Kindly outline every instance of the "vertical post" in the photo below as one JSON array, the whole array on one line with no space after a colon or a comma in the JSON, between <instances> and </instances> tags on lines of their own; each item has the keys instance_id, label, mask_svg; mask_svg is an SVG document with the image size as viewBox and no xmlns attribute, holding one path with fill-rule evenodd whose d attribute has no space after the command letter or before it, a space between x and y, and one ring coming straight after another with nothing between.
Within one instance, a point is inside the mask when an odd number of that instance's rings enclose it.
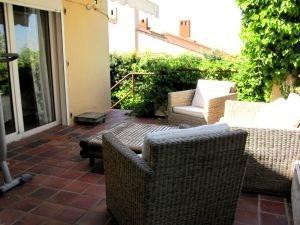
<instances>
[{"instance_id":1,"label":"vertical post","mask_svg":"<svg viewBox=\"0 0 300 225\"><path fill-rule=\"evenodd\" d=\"M135 95L135 74L132 74L132 92L134 98Z\"/></svg>"},{"instance_id":2,"label":"vertical post","mask_svg":"<svg viewBox=\"0 0 300 225\"><path fill-rule=\"evenodd\" d=\"M5 137L6 133L5 132L5 126L2 101L2 95L0 92L0 165L3 176L5 183L10 183L12 180L12 178L6 162L7 156L7 149Z\"/></svg>"}]
</instances>

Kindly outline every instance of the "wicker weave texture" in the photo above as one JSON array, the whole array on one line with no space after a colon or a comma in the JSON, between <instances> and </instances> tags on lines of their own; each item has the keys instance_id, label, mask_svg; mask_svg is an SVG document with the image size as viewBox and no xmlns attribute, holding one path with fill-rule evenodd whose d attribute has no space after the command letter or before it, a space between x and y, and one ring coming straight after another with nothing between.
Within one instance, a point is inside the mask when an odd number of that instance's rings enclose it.
<instances>
[{"instance_id":1,"label":"wicker weave texture","mask_svg":"<svg viewBox=\"0 0 300 225\"><path fill-rule=\"evenodd\" d=\"M254 191L260 193L283 195L289 195L290 193L295 161L300 159L300 129L271 129L239 127L234 127L234 129L243 129L248 132L248 136L246 146L246 150L249 154L249 160L243 186L244 190ZM253 119L255 115L266 103L251 103L228 101L230 102L226 102L225 116L225 120L249 120Z\"/></svg>"},{"instance_id":2,"label":"wicker weave texture","mask_svg":"<svg viewBox=\"0 0 300 225\"><path fill-rule=\"evenodd\" d=\"M118 124L111 128L112 129L102 131L91 137L86 140L89 144L90 145L94 146L98 146L99 149L101 149L102 143L102 137L103 133L105 133L109 132L114 134L124 145L128 146L133 150L137 151L141 151L145 135L152 132L161 131L167 130L178 129L178 126L172 126L160 125L150 124L132 123L125 122Z\"/></svg>"},{"instance_id":3,"label":"wicker weave texture","mask_svg":"<svg viewBox=\"0 0 300 225\"><path fill-rule=\"evenodd\" d=\"M237 93L231 93L227 95L210 99L207 109L204 111L203 115L199 115L199 117L184 115L173 112L173 107L178 106L187 106L191 105L196 90L188 90L186 91L172 92L168 94L168 123L173 124L179 125L177 124L185 123L193 125L197 125L212 124L218 122L223 115L224 115L225 103L228 100L237 100Z\"/></svg>"},{"instance_id":4,"label":"wicker weave texture","mask_svg":"<svg viewBox=\"0 0 300 225\"><path fill-rule=\"evenodd\" d=\"M160 142L150 142L151 152L149 162L145 162L143 158L139 157L122 144L112 133L103 134L103 148L107 195L107 206L120 225L193 225L197 224L226 225L233 224L235 211L243 180L247 158L244 152L247 132L238 130L225 133L199 137L191 137L183 140L177 139Z\"/></svg>"}]
</instances>

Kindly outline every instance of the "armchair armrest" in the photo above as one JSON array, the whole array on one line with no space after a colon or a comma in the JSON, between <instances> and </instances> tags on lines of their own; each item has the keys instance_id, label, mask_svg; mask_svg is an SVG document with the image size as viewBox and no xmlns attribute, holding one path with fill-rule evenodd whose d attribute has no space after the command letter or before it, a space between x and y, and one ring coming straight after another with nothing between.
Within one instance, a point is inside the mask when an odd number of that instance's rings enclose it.
<instances>
[{"instance_id":1,"label":"armchair armrest","mask_svg":"<svg viewBox=\"0 0 300 225\"><path fill-rule=\"evenodd\" d=\"M168 110L171 111L174 106L187 106L192 104L192 101L195 93L195 89L191 90L187 90L183 91L173 92L168 93Z\"/></svg>"},{"instance_id":2,"label":"armchair armrest","mask_svg":"<svg viewBox=\"0 0 300 225\"><path fill-rule=\"evenodd\" d=\"M208 124L212 124L217 122L221 119L220 118L224 116L225 104L226 101L229 100L236 100L237 98L237 93L231 93L229 94L224 96L218 97L213 98L209 100L207 111L207 122Z\"/></svg>"},{"instance_id":3,"label":"armchair armrest","mask_svg":"<svg viewBox=\"0 0 300 225\"><path fill-rule=\"evenodd\" d=\"M117 218L122 218L125 214L128 218L133 217L138 219L143 216L144 208L143 204L145 197L149 191L146 185L150 182L154 172L143 159L123 144L111 133L105 133L103 136L103 154L105 173L106 190L107 206ZM133 202L136 207L132 207Z\"/></svg>"},{"instance_id":4,"label":"armchair armrest","mask_svg":"<svg viewBox=\"0 0 300 225\"><path fill-rule=\"evenodd\" d=\"M140 157L129 148L122 143L111 133L103 133L103 154L105 167L109 167L106 174L114 173L117 170L127 176L123 177L132 179L133 178L138 179L151 177L153 173L152 169L149 167L144 159ZM111 172L110 169L115 169Z\"/></svg>"}]
</instances>

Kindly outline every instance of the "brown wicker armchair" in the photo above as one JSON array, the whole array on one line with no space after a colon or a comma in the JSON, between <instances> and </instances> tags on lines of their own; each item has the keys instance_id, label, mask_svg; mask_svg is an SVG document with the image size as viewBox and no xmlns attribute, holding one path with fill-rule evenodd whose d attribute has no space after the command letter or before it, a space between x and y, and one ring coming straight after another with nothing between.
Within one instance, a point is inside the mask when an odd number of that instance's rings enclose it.
<instances>
[{"instance_id":1,"label":"brown wicker armchair","mask_svg":"<svg viewBox=\"0 0 300 225\"><path fill-rule=\"evenodd\" d=\"M279 129L257 128L254 124L254 118L259 111L269 103L242 102L234 101L226 101L224 117L221 121L226 122L235 129L242 129L248 131L248 136L246 146L246 150L249 155L249 159L244 182L243 187L244 190L261 193L281 195L289 195L290 193L295 161L300 159L300 129Z\"/></svg>"},{"instance_id":2,"label":"brown wicker armchair","mask_svg":"<svg viewBox=\"0 0 300 225\"><path fill-rule=\"evenodd\" d=\"M103 134L103 149L106 184L107 207L120 225L193 225L197 224L226 225L233 224L234 217L246 166L247 156L243 153L247 134L243 131L237 130L217 134L192 136L184 139L161 140L149 139L149 158L145 159L137 155L124 145L111 133Z\"/></svg>"},{"instance_id":3,"label":"brown wicker armchair","mask_svg":"<svg viewBox=\"0 0 300 225\"><path fill-rule=\"evenodd\" d=\"M175 125L182 124L198 125L209 124L217 123L224 114L225 102L227 100L237 100L237 93L232 93L235 92L235 84L231 82L217 81L212 81L216 83L220 82L225 83L229 83L233 85L229 92L220 96L215 96L209 99L207 106L202 108L198 107L193 107L192 105L193 99L195 95L196 89L192 90L180 91L176 92L172 92L168 94L168 122ZM196 110L192 114L179 111L177 108L182 108L182 106L192 107L192 110Z\"/></svg>"}]
</instances>

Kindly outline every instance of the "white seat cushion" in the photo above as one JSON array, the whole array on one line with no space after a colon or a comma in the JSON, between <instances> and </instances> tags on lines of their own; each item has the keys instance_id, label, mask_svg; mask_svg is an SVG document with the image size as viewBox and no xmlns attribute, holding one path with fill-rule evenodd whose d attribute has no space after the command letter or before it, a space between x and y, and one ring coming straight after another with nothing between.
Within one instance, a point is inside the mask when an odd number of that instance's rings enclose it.
<instances>
[{"instance_id":1,"label":"white seat cushion","mask_svg":"<svg viewBox=\"0 0 300 225\"><path fill-rule=\"evenodd\" d=\"M177 107L173 107L173 112L175 113L191 116L196 117L200 117L201 119L204 115L204 109L199 107L193 106L175 106Z\"/></svg>"},{"instance_id":2,"label":"white seat cushion","mask_svg":"<svg viewBox=\"0 0 300 225\"><path fill-rule=\"evenodd\" d=\"M215 124L211 125L205 125L186 129L182 129L163 131L153 132L146 135L143 145L142 153L142 157L147 161L149 159L150 155L150 145L149 147L150 142L154 140L157 141L161 141L162 143L167 140L171 140L180 138L182 140L186 138L194 137L218 133L222 133L226 132L230 130L229 126L226 124Z\"/></svg>"},{"instance_id":3,"label":"white seat cushion","mask_svg":"<svg viewBox=\"0 0 300 225\"><path fill-rule=\"evenodd\" d=\"M210 99L217 97L225 96L225 95L229 94L231 89L235 87L235 83L233 82L224 81L210 80L198 80L198 81L194 97L192 102L192 106L198 106L196 107L206 108L208 105Z\"/></svg>"}]
</instances>

